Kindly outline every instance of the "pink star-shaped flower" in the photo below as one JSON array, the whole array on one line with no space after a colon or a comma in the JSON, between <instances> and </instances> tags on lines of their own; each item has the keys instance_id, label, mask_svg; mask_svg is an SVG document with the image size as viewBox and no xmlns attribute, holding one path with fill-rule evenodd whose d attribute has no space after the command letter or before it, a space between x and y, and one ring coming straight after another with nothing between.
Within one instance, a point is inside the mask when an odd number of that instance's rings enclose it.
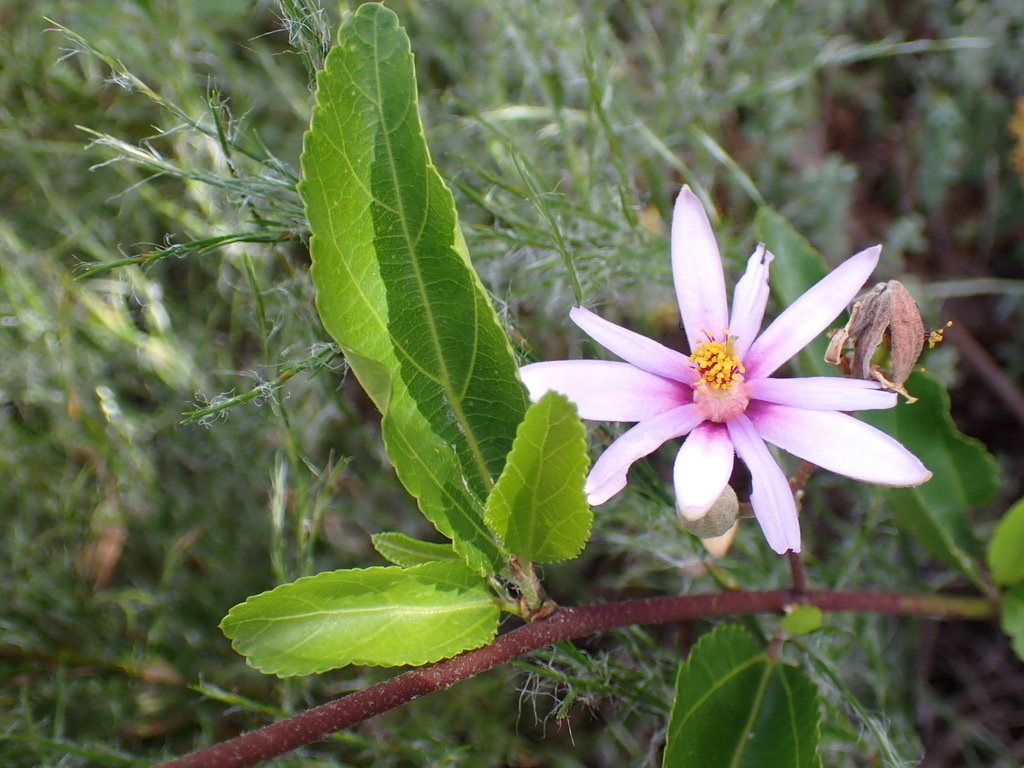
<instances>
[{"instance_id":1,"label":"pink star-shaped flower","mask_svg":"<svg viewBox=\"0 0 1024 768\"><path fill-rule=\"evenodd\" d=\"M525 366L519 370L533 400L554 389L572 399L584 419L638 423L615 440L594 464L585 486L590 504L602 504L625 487L629 466L670 439L686 436L673 466L678 511L687 521L699 520L721 495L732 473L735 454L746 464L752 477L751 505L770 546L778 553L801 550L800 530L794 498L787 479L765 444L770 443L814 464L858 480L893 486L913 486L927 481L932 473L896 440L843 412L894 407L897 394L882 390L877 383L836 377L770 378L775 371L826 328L850 302L876 266L881 249L879 245L854 255L805 293L758 336L767 303L769 265L774 257L759 245L736 286L730 315L721 259L708 218L693 192L685 186L676 201L671 234L672 266L677 297L691 353L687 356L603 319L579 306L569 316L583 331L626 362L587 360L544 362Z\"/></svg>"}]
</instances>

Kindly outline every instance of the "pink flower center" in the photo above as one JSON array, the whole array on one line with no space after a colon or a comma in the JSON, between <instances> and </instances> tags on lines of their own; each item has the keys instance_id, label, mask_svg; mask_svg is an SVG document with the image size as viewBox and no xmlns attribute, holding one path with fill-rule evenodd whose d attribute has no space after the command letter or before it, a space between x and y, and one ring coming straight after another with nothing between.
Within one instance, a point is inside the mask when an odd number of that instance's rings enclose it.
<instances>
[{"instance_id":1,"label":"pink flower center","mask_svg":"<svg viewBox=\"0 0 1024 768\"><path fill-rule=\"evenodd\" d=\"M718 341L710 336L695 348L689 358L700 375L700 380L695 387L694 400L705 419L715 422L724 422L744 412L749 402L743 375L744 368L735 351L734 339L728 335L728 330L718 335L726 340Z\"/></svg>"}]
</instances>

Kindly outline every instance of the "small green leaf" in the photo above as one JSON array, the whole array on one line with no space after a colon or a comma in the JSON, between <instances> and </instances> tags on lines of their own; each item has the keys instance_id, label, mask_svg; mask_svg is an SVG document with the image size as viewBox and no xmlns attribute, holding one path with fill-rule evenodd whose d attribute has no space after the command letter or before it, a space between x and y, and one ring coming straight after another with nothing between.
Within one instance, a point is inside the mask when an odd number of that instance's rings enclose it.
<instances>
[{"instance_id":1,"label":"small green leaf","mask_svg":"<svg viewBox=\"0 0 1024 768\"><path fill-rule=\"evenodd\" d=\"M1001 622L1003 630L1010 638L1012 648L1018 657L1024 662L1024 585L1017 585L1003 593L1001 597Z\"/></svg>"},{"instance_id":2,"label":"small green leaf","mask_svg":"<svg viewBox=\"0 0 1024 768\"><path fill-rule=\"evenodd\" d=\"M821 762L817 752L820 735L820 700L813 683L800 670L769 658L745 631L733 624L717 628L699 641L681 667L676 682L676 696L669 723L663 763L664 768L695 766L730 766L734 768L820 768Z\"/></svg>"},{"instance_id":3,"label":"small green leaf","mask_svg":"<svg viewBox=\"0 0 1024 768\"><path fill-rule=\"evenodd\" d=\"M988 550L988 564L991 570L993 580L1000 585L1011 586L1024 582L1024 499L1020 499L1006 512L995 531Z\"/></svg>"},{"instance_id":4,"label":"small green leaf","mask_svg":"<svg viewBox=\"0 0 1024 768\"><path fill-rule=\"evenodd\" d=\"M821 627L823 622L823 611L816 606L804 605L788 610L786 615L779 624L789 635L800 635L815 631Z\"/></svg>"},{"instance_id":5,"label":"small green leaf","mask_svg":"<svg viewBox=\"0 0 1024 768\"><path fill-rule=\"evenodd\" d=\"M791 305L808 289L828 274L829 268L822 256L782 215L770 208L760 208L755 219L755 228L759 238L776 258L770 267L769 277L772 297L782 308ZM823 376L836 374L835 369L823 360L828 343L827 335L823 334L799 352L793 363L801 376ZM835 327L841 327L845 321L836 320Z\"/></svg>"},{"instance_id":6,"label":"small green leaf","mask_svg":"<svg viewBox=\"0 0 1024 768\"><path fill-rule=\"evenodd\" d=\"M932 479L918 487L886 489L885 493L898 525L910 534L933 556L948 566L958 570L984 590L985 585L977 564L982 549L967 524L969 507L990 503L997 489L997 470L994 460L982 443L958 432L949 414L949 398L941 383L929 374L916 373L906 381L906 389L920 400L911 404L901 402L893 409L861 412L859 417L897 439L921 460L933 474Z\"/></svg>"},{"instance_id":7,"label":"small green leaf","mask_svg":"<svg viewBox=\"0 0 1024 768\"><path fill-rule=\"evenodd\" d=\"M379 554L390 562L406 568L428 562L447 561L456 561L460 559L450 544L444 544L424 542L396 532L386 532L371 535L371 539L374 547Z\"/></svg>"},{"instance_id":8,"label":"small green leaf","mask_svg":"<svg viewBox=\"0 0 1024 768\"><path fill-rule=\"evenodd\" d=\"M408 568L378 567L327 572L301 579L249 598L230 610L220 627L232 641L232 647L257 669L282 676L315 674L350 664L385 666L419 665L456 655L461 651L483 645L495 637L499 610L483 579L461 562L432 562Z\"/></svg>"},{"instance_id":9,"label":"small green leaf","mask_svg":"<svg viewBox=\"0 0 1024 768\"><path fill-rule=\"evenodd\" d=\"M588 538L593 515L582 490L589 462L586 447L585 430L572 403L562 395L552 391L530 406L518 430L504 469L487 502L485 522L501 538L510 553L534 562L553 562L576 557L582 550Z\"/></svg>"},{"instance_id":10,"label":"small green leaf","mask_svg":"<svg viewBox=\"0 0 1024 768\"><path fill-rule=\"evenodd\" d=\"M501 471L528 402L512 350L479 278L472 269L451 194L431 162L419 116L410 42L394 13L378 3L364 3L346 20L317 80L317 96L312 125L304 140L301 192L311 230L312 275L321 320L343 351L352 370L381 412L385 448L401 482L417 500L421 510L475 570L492 574L504 564L504 555L483 522L484 501Z\"/></svg>"}]
</instances>

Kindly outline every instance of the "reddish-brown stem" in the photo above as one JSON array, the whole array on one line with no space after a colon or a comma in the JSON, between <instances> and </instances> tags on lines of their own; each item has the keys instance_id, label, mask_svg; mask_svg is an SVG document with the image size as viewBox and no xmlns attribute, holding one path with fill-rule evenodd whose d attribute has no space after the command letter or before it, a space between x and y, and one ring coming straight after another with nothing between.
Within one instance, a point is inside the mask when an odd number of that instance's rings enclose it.
<instances>
[{"instance_id":1,"label":"reddish-brown stem","mask_svg":"<svg viewBox=\"0 0 1024 768\"><path fill-rule=\"evenodd\" d=\"M755 592L737 592L642 599L600 605L562 608L549 618L524 625L496 638L491 644L428 666L411 670L386 681L231 740L163 764L161 768L247 768L354 725L427 694L453 685L529 652L560 641L582 638L596 633L629 625L662 623L743 613L777 612L794 603L816 605L824 611L851 611L966 619L993 619L997 614L997 605L982 598L858 592L806 591L799 595L790 590Z\"/></svg>"},{"instance_id":2,"label":"reddish-brown stem","mask_svg":"<svg viewBox=\"0 0 1024 768\"><path fill-rule=\"evenodd\" d=\"M791 490L795 493L802 490L816 469L817 466L805 460L801 464L797 471L789 481Z\"/></svg>"},{"instance_id":3,"label":"reddish-brown stem","mask_svg":"<svg viewBox=\"0 0 1024 768\"><path fill-rule=\"evenodd\" d=\"M807 580L803 560L801 554L791 550L787 552L789 561L792 579L792 592L794 597L801 598L807 593Z\"/></svg>"}]
</instances>

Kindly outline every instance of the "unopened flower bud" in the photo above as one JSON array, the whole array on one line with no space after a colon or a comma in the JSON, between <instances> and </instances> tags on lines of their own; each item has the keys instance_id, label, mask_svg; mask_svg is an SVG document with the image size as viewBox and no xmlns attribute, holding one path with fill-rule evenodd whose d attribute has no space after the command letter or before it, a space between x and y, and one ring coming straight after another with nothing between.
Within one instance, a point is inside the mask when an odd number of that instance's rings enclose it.
<instances>
[{"instance_id":1,"label":"unopened flower bud","mask_svg":"<svg viewBox=\"0 0 1024 768\"><path fill-rule=\"evenodd\" d=\"M719 537L723 535L733 526L738 514L738 501L735 491L727 484L719 497L702 515L694 519L690 519L677 504L677 510L682 527L687 531L703 539Z\"/></svg>"},{"instance_id":2,"label":"unopened flower bud","mask_svg":"<svg viewBox=\"0 0 1024 768\"><path fill-rule=\"evenodd\" d=\"M718 559L725 556L730 548L739 525L738 520L726 533L718 537L706 538L702 538L701 541L709 555L713 558Z\"/></svg>"}]
</instances>

